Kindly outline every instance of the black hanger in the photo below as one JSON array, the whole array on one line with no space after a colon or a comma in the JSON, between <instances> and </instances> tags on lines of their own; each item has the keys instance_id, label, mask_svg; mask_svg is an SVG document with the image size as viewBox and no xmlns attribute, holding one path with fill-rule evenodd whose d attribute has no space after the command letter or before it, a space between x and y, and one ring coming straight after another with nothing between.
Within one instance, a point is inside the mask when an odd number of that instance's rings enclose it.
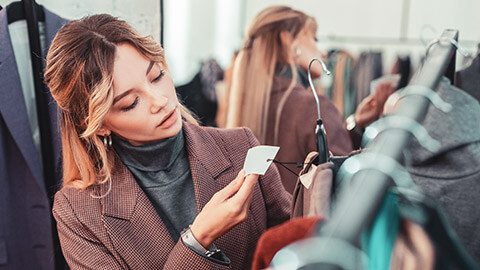
<instances>
[{"instance_id":1,"label":"black hanger","mask_svg":"<svg viewBox=\"0 0 480 270\"><path fill-rule=\"evenodd\" d=\"M7 11L7 18L9 24L19 20L26 20L27 24L28 36L35 91L35 97L37 108L37 114L40 131L40 136L42 151L42 155L44 178L49 196L52 201L54 192L53 190L55 178L54 165L55 163L52 151L53 147L51 138L50 123L48 112L48 106L50 98L49 93L43 81L43 56L40 43L40 37L38 25L38 21L45 21L45 15L42 6L38 5L34 0L23 0L21 1L13 2L6 7Z\"/></svg>"},{"instance_id":2,"label":"black hanger","mask_svg":"<svg viewBox=\"0 0 480 270\"><path fill-rule=\"evenodd\" d=\"M17 1L11 3L5 7L7 10L7 18L8 24L10 24L14 22L22 20L26 20L24 2L28 2L26 1ZM45 17L43 9L43 7L35 2L30 0L35 10L35 14L37 19L37 21L41 21L43 22L45 21Z\"/></svg>"},{"instance_id":3,"label":"black hanger","mask_svg":"<svg viewBox=\"0 0 480 270\"><path fill-rule=\"evenodd\" d=\"M406 87L408 83L411 76L411 65L410 56L406 55L408 56L398 56L398 64L399 62L398 68L398 72L400 75L400 79L396 90L402 89L402 88Z\"/></svg>"}]
</instances>

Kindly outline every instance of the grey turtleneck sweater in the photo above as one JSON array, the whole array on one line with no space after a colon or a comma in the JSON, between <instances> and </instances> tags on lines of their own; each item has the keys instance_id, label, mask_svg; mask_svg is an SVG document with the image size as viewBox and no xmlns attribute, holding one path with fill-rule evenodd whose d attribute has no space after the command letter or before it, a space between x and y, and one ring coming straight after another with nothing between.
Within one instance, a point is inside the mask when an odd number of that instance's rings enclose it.
<instances>
[{"instance_id":1,"label":"grey turtleneck sweater","mask_svg":"<svg viewBox=\"0 0 480 270\"><path fill-rule=\"evenodd\" d=\"M113 136L113 147L135 178L137 182L150 200L172 236L175 240L179 239L181 231L186 227L193 222L197 214L194 190L187 153L182 129L177 135L155 143L141 146L134 146L116 136Z\"/></svg>"}]
</instances>

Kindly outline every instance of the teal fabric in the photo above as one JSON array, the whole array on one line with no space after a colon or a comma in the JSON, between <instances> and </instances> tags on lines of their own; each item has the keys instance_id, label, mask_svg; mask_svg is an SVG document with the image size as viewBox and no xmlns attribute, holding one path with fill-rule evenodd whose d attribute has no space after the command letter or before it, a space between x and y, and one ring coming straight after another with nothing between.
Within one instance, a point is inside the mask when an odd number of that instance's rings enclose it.
<instances>
[{"instance_id":1,"label":"teal fabric","mask_svg":"<svg viewBox=\"0 0 480 270\"><path fill-rule=\"evenodd\" d=\"M384 270L389 269L393 248L399 227L400 221L400 213L398 203L398 196L388 191L383 201L380 209L371 227L362 233L362 248L368 256L368 262L364 262L365 269L374 270Z\"/></svg>"},{"instance_id":2,"label":"teal fabric","mask_svg":"<svg viewBox=\"0 0 480 270\"><path fill-rule=\"evenodd\" d=\"M356 100L356 95L354 86L351 79L352 75L353 65L353 60L350 56L346 58L344 73L344 83L343 81L344 89L344 108L343 117L346 118L350 115L355 113L356 107L357 107Z\"/></svg>"}]
</instances>

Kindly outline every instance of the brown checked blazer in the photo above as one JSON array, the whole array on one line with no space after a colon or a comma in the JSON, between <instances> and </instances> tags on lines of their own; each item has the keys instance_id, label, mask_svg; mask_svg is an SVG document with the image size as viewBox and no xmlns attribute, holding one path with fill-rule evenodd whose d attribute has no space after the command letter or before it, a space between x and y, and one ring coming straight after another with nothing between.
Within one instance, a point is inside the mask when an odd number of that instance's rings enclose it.
<instances>
[{"instance_id":1,"label":"brown checked blazer","mask_svg":"<svg viewBox=\"0 0 480 270\"><path fill-rule=\"evenodd\" d=\"M276 166L271 166L255 187L247 220L232 229L213 243L227 255L231 261L230 265L224 265L199 255L184 245L182 241L173 239L155 209L130 172L117 156L115 160L112 178L111 192L103 198L95 198L91 196L103 194L108 190L108 184L92 187L82 190L71 187L64 187L56 194L53 211L57 224L62 249L68 264L73 269L249 269L258 238L268 228L281 223L289 218L291 196L284 190ZM214 194L233 180L241 169L248 149L259 143L249 129L220 129L195 126L184 122L183 126L198 212L202 209Z\"/></svg>"}]
</instances>

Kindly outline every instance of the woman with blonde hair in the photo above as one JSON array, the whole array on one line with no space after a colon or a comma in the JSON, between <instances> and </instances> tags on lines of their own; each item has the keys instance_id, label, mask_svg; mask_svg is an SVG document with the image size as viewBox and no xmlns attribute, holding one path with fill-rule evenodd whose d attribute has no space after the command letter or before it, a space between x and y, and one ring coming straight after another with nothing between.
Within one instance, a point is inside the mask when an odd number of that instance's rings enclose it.
<instances>
[{"instance_id":1,"label":"woman with blonde hair","mask_svg":"<svg viewBox=\"0 0 480 270\"><path fill-rule=\"evenodd\" d=\"M261 143L280 146L280 150L277 156L278 160L285 162L302 162L310 151L316 151L315 127L317 116L317 107L312 93L306 89L309 87L307 73L309 62L313 57L322 57L323 55L316 46L316 37L317 25L314 18L294 9L284 6L274 6L261 11L251 22L247 28L242 49L237 57L234 68L227 123L227 127L245 126L250 128L257 137ZM339 113L330 100L324 96L320 96L320 108L323 121L326 131L329 150L336 155L345 155L352 151L352 144L348 133L343 126L343 121ZM289 192L293 192L297 177L284 168L278 167L285 187ZM320 64L313 64L312 69L312 77L319 77L323 73ZM293 166L289 166L291 170L298 173L300 169Z\"/></svg>"},{"instance_id":2,"label":"woman with blonde hair","mask_svg":"<svg viewBox=\"0 0 480 270\"><path fill-rule=\"evenodd\" d=\"M57 34L48 52L45 79L61 111L61 130L63 149L63 187L55 196L53 211L57 224L62 250L71 269L244 269L249 268L256 241L265 229L288 219L291 197L282 187L277 169L273 165L264 176L252 175L245 176L242 167L247 150L259 143L248 129L223 130L198 126L194 118L178 101L172 79L169 75L162 47L150 37L141 37L128 23L103 13L67 23Z\"/></svg>"}]
</instances>

